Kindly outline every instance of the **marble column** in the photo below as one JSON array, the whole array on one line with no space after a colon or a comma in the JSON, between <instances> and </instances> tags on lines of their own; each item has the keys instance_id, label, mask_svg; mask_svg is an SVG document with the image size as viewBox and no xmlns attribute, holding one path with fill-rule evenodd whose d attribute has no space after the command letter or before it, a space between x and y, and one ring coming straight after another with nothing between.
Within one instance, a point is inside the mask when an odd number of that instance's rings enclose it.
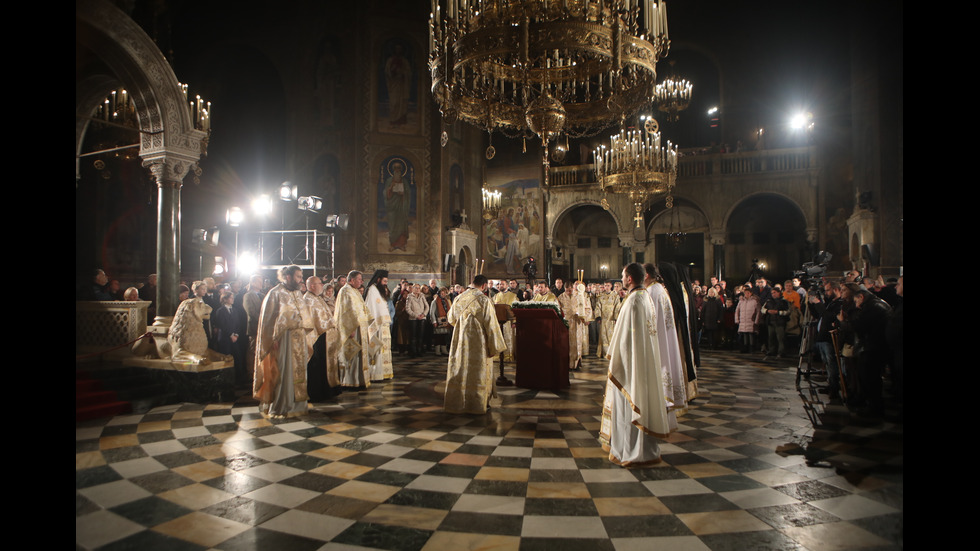
<instances>
[{"instance_id":1,"label":"marble column","mask_svg":"<svg viewBox=\"0 0 980 551\"><path fill-rule=\"evenodd\" d=\"M713 265L711 275L721 279L725 278L725 239L724 232L711 232L710 237L710 241L712 245Z\"/></svg>"},{"instance_id":2,"label":"marble column","mask_svg":"<svg viewBox=\"0 0 980 551\"><path fill-rule=\"evenodd\" d=\"M632 232L628 234L621 234L619 237L620 244L622 248L622 266L624 267L633 262L633 257L632 250L634 243L634 238Z\"/></svg>"},{"instance_id":3,"label":"marble column","mask_svg":"<svg viewBox=\"0 0 980 551\"><path fill-rule=\"evenodd\" d=\"M143 165L149 168L158 186L158 210L156 271L158 278L156 303L157 307L157 315L153 325L169 325L178 305L178 292L180 273L180 188L190 166L188 162L162 156L144 159Z\"/></svg>"}]
</instances>

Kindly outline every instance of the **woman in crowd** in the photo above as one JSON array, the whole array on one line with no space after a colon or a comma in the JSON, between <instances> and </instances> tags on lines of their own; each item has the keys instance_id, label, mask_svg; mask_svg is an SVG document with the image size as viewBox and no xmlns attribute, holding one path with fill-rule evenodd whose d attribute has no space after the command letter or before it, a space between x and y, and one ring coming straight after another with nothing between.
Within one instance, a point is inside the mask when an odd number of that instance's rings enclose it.
<instances>
[{"instance_id":1,"label":"woman in crowd","mask_svg":"<svg viewBox=\"0 0 980 551\"><path fill-rule=\"evenodd\" d=\"M738 339L740 346L740 352L745 353L752 352L755 345L755 337L760 320L761 306L758 299L753 293L750 285L743 286L743 295L740 299L736 307L735 316L735 321L738 326Z\"/></svg>"},{"instance_id":2,"label":"woman in crowd","mask_svg":"<svg viewBox=\"0 0 980 551\"><path fill-rule=\"evenodd\" d=\"M448 355L448 347L451 342L452 334L452 326L447 323L447 315L452 302L448 299L449 290L446 286L439 290L438 295L431 302L428 314L428 319L433 329L433 338L436 356Z\"/></svg>"},{"instance_id":3,"label":"woman in crowd","mask_svg":"<svg viewBox=\"0 0 980 551\"><path fill-rule=\"evenodd\" d=\"M421 284L414 284L411 289L411 293L407 296L405 308L405 312L411 328L411 339L410 352L413 357L421 357L422 353L422 345L424 329L424 324L428 310L428 304L422 292Z\"/></svg>"}]
</instances>

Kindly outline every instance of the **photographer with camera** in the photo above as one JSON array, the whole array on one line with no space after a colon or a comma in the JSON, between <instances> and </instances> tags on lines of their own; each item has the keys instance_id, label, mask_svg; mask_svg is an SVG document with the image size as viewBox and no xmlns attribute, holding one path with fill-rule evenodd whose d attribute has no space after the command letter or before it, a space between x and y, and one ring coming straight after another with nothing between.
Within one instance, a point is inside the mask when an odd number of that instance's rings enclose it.
<instances>
[{"instance_id":1,"label":"photographer with camera","mask_svg":"<svg viewBox=\"0 0 980 551\"><path fill-rule=\"evenodd\" d=\"M824 286L824 291L822 299L819 293L810 293L808 300L809 304L815 316L818 320L815 341L815 346L821 357L827 371L828 385L826 392L833 399L840 399L841 377L842 364L838 367L837 351L834 345L831 332L837 329L839 325L838 315L843 305L840 293L840 284L836 281L828 281Z\"/></svg>"}]
</instances>

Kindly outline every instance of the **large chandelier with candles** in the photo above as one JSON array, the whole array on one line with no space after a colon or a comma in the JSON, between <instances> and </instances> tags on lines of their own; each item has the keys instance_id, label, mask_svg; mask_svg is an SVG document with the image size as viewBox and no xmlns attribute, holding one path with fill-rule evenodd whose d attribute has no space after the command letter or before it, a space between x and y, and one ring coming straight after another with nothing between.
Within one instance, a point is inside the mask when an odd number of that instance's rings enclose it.
<instances>
[{"instance_id":1,"label":"large chandelier with candles","mask_svg":"<svg viewBox=\"0 0 980 551\"><path fill-rule=\"evenodd\" d=\"M562 134L573 138L591 136L633 114L652 100L656 83L656 62L667 54L669 45L665 3L652 0L432 0L430 27L430 64L433 94L446 123L462 120L491 132L497 130L510 137L539 137L542 142L547 187L548 142ZM492 158L492 145L486 153Z\"/></svg>"},{"instance_id":2,"label":"large chandelier with candles","mask_svg":"<svg viewBox=\"0 0 980 551\"><path fill-rule=\"evenodd\" d=\"M658 109L666 114L668 122L676 122L679 118L678 113L688 108L691 101L693 86L688 80L674 76L673 61L671 63L671 74L662 82L656 86L654 98Z\"/></svg>"},{"instance_id":3,"label":"large chandelier with candles","mask_svg":"<svg viewBox=\"0 0 980 551\"><path fill-rule=\"evenodd\" d=\"M677 146L669 142L661 143L661 133L635 129L623 130L610 138L610 146L601 145L594 150L594 165L599 186L603 193L609 192L627 195L634 206L636 227L641 227L643 205L649 197L662 193L667 193L667 207L672 208L672 191L676 183L678 155ZM610 205L604 195L601 205L609 211Z\"/></svg>"}]
</instances>

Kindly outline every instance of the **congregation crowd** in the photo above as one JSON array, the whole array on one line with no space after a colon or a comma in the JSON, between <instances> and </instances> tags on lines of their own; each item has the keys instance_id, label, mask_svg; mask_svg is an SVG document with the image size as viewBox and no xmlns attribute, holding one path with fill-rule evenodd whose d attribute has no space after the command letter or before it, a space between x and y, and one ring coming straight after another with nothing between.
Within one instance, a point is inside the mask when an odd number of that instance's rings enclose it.
<instances>
[{"instance_id":1,"label":"congregation crowd","mask_svg":"<svg viewBox=\"0 0 980 551\"><path fill-rule=\"evenodd\" d=\"M799 279L786 280L782 285L761 277L733 288L724 279L712 277L705 283L688 279L685 268L666 263L627 266L621 280L567 283L557 277L552 286L544 281L490 280L479 274L468 287L439 285L437 279L415 284L405 279L389 287L388 271L377 270L365 285L364 275L355 270L339 277L304 276L301 267L289 266L279 270L277 284L255 274L248 281L217 283L212 277L180 286L180 302L199 301L210 307L210 316L203 321L209 348L232 357L237 386L251 388L263 413L277 418L306 411L309 401L325 401L345 390L363 390L373 383L393 378L392 356L448 355L445 409L454 413L484 413L494 392L491 362L499 353L512 362L516 358L514 321L498 320L493 304L514 305L521 302L551 302L569 326L569 369L579 369L584 356L610 358L610 385L616 380L617 347L627 339L635 349L618 351L619 363L636 364L646 344L623 335L623 326L645 319L659 330L649 332L661 341L650 341L650 363L663 369L648 369L635 365L625 367L636 385L635 373L656 374L648 383L665 391L647 399L668 416L649 420L658 430L644 430L653 435L665 435L676 427L676 417L697 394L696 371L701 347L764 354L765 358L819 357L827 371L827 392L832 400L845 400L859 412L880 415L883 412L882 377L888 371L892 382L893 395L901 402L903 382L902 324L903 278L887 282L863 277L853 269L840 280L827 277L810 282L806 290ZM639 464L660 456L655 444L634 434L628 443L616 442L607 426L603 445L612 449L610 459L623 464ZM619 382L607 389L604 422L638 426L610 396L627 395L636 413L636 401L650 389L627 392ZM101 269L78 291L80 300L115 300L113 284ZM152 317L156 298L156 275L151 274L141 287L130 287L118 297L125 300L148 300ZM650 299L628 306L636 290Z\"/></svg>"}]
</instances>

